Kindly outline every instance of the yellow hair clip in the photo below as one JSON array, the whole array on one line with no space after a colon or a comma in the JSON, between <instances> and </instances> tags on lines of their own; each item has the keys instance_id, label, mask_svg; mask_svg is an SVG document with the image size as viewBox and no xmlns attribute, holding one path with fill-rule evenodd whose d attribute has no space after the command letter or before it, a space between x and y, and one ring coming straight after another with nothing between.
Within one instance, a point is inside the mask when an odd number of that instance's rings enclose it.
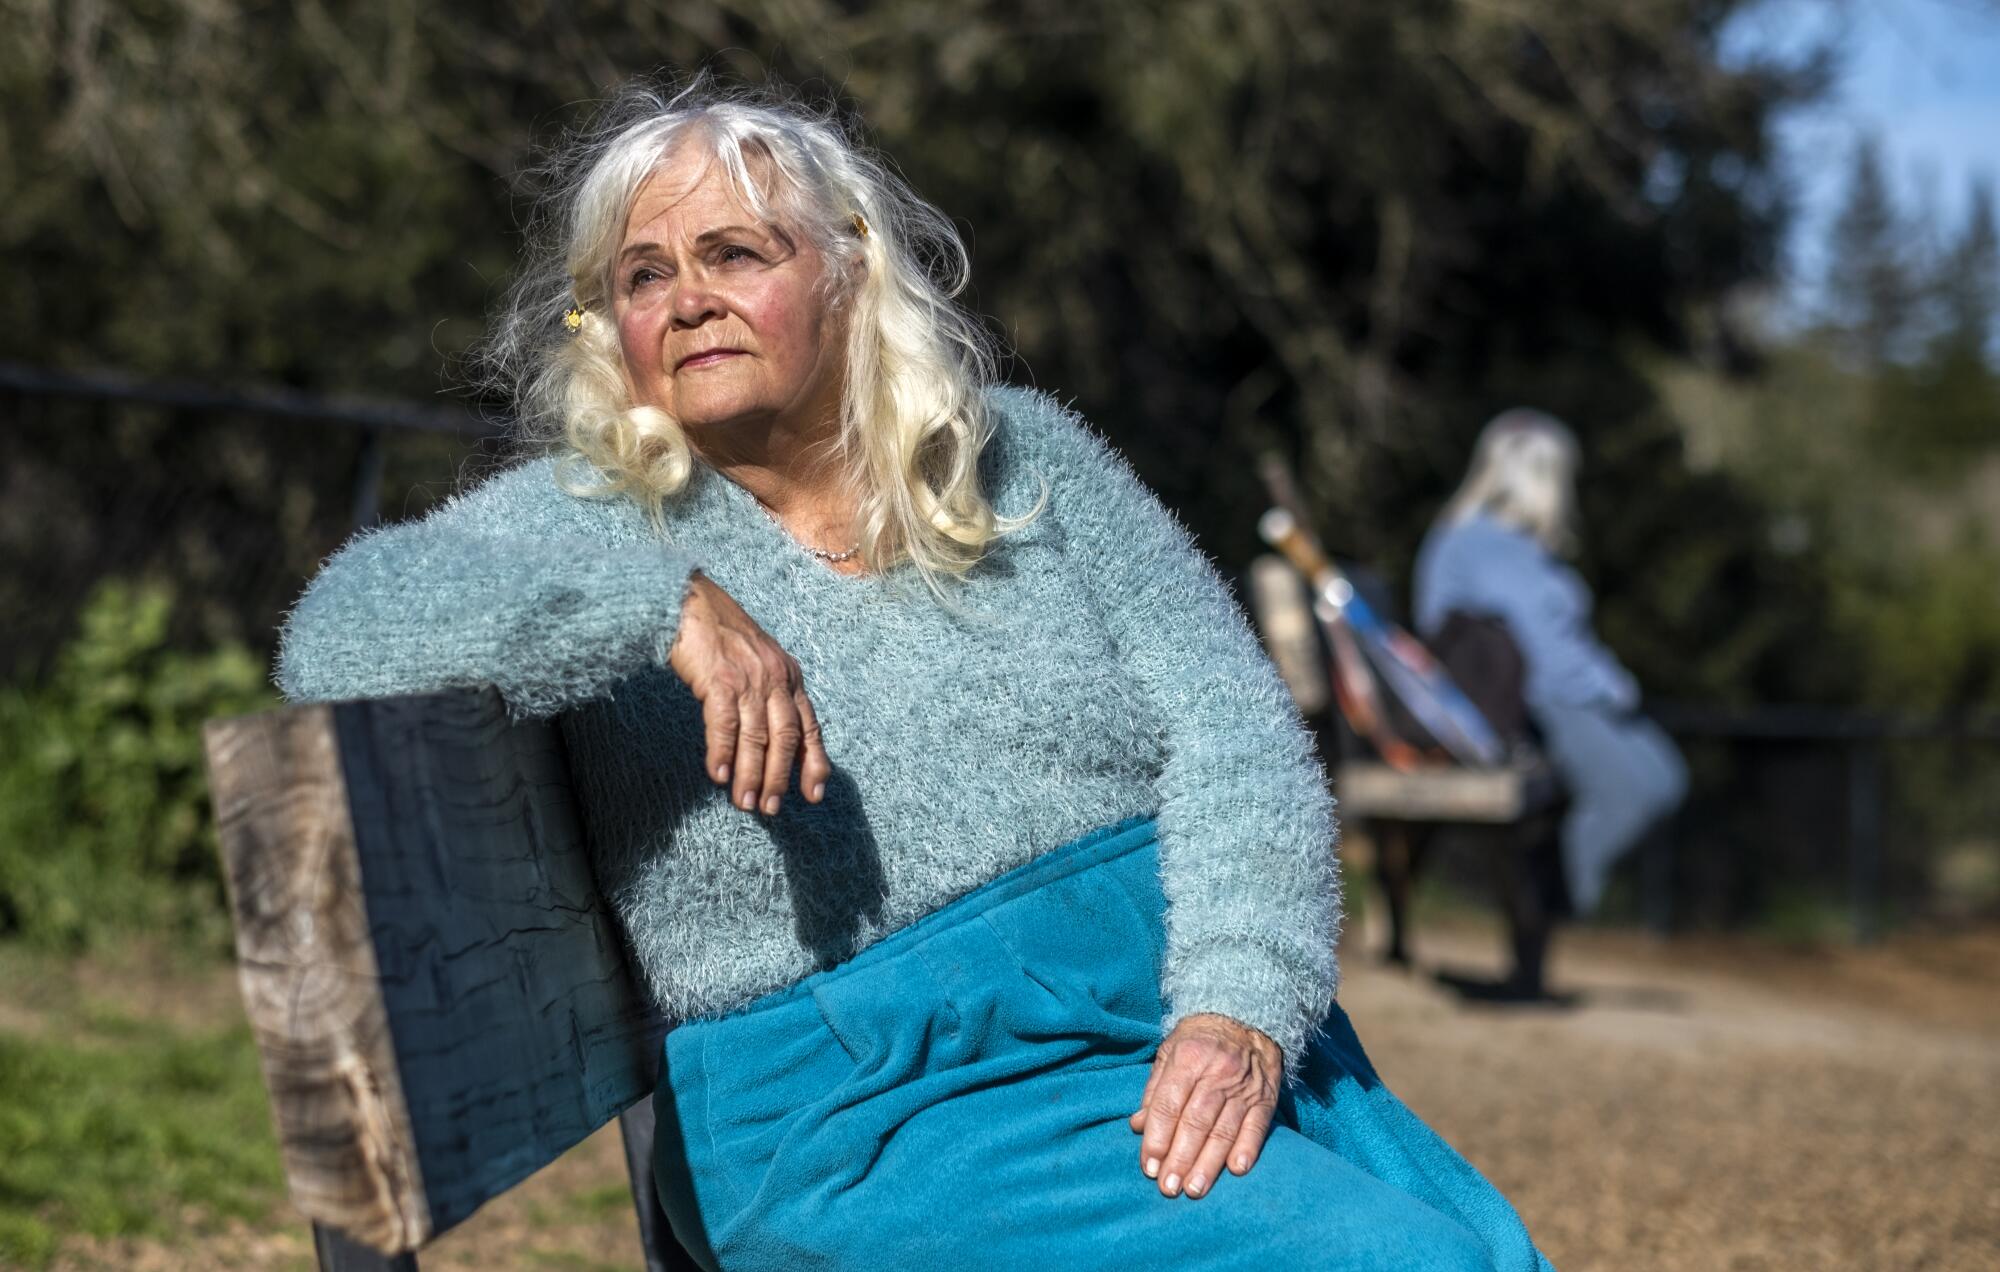
<instances>
[{"instance_id":1,"label":"yellow hair clip","mask_svg":"<svg viewBox=\"0 0 2000 1272\"><path fill-rule=\"evenodd\" d=\"M857 236L865 240L869 234L869 227L865 218L858 212L854 212L851 216L851 222Z\"/></svg>"},{"instance_id":2,"label":"yellow hair clip","mask_svg":"<svg viewBox=\"0 0 2000 1272\"><path fill-rule=\"evenodd\" d=\"M580 331L584 318L584 311L579 307L573 305L564 312L562 319L563 324L567 331L573 335Z\"/></svg>"}]
</instances>

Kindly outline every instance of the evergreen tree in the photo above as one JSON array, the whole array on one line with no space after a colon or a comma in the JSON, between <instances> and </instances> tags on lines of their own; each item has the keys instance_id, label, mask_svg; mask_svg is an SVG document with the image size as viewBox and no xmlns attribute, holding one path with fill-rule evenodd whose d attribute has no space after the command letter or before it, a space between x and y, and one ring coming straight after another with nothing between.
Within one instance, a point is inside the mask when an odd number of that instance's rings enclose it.
<instances>
[{"instance_id":1,"label":"evergreen tree","mask_svg":"<svg viewBox=\"0 0 2000 1272\"><path fill-rule=\"evenodd\" d=\"M1941 326L1939 341L1945 349L1962 351L1984 360L1991 354L1995 332L1995 310L2000 304L2000 232L1996 227L1992 185L1987 180L1977 178L1972 184L1967 221L1957 241L1945 256L1937 283Z\"/></svg>"},{"instance_id":2,"label":"evergreen tree","mask_svg":"<svg viewBox=\"0 0 2000 1272\"><path fill-rule=\"evenodd\" d=\"M1964 473L1980 455L2000 445L2000 374L1990 357L1996 306L2000 306L2000 236L1996 236L1991 188L1982 181L1972 187L1967 221L1954 242L1939 254L1930 289L1936 325L1919 358L1909 365L1882 369L1878 387L1879 410L1895 455L1917 474L1935 478Z\"/></svg>"},{"instance_id":3,"label":"evergreen tree","mask_svg":"<svg viewBox=\"0 0 2000 1272\"><path fill-rule=\"evenodd\" d=\"M1877 139L1868 135L1857 144L1850 173L1846 199L1832 229L1825 293L1830 325L1841 335L1845 353L1867 367L1882 367L1907 352L1917 306L1904 224L1889 188Z\"/></svg>"}]
</instances>

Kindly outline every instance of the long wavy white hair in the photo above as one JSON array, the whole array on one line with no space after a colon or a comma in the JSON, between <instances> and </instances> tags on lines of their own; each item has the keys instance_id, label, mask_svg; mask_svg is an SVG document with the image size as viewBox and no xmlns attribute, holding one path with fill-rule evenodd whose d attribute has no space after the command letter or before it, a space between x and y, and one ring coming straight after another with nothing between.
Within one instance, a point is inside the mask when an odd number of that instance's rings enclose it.
<instances>
[{"instance_id":1,"label":"long wavy white hair","mask_svg":"<svg viewBox=\"0 0 2000 1272\"><path fill-rule=\"evenodd\" d=\"M526 258L474 363L481 381L513 402L519 438L529 445L568 453L558 477L573 494L630 495L660 521L666 502L686 486L696 461L687 435L671 413L630 400L610 301L613 265L634 200L649 176L684 144L704 146L751 213L792 237L812 242L826 263L820 286L825 305L848 309L844 385L837 439L829 457L857 495L860 556L876 570L909 560L932 589L970 569L995 539L1029 519L998 517L978 480L978 459L991 433L984 392L996 379L996 342L955 300L968 279L969 259L955 227L828 114L814 112L769 90L726 89L706 74L676 88L639 80L620 91L586 128L568 136L541 171L545 190L530 221ZM564 320L573 306L583 317L573 334Z\"/></svg>"},{"instance_id":2,"label":"long wavy white hair","mask_svg":"<svg viewBox=\"0 0 2000 1272\"><path fill-rule=\"evenodd\" d=\"M1481 430L1466 477L1440 514L1440 521L1450 525L1481 514L1535 537L1552 552L1566 555L1577 543L1575 480L1581 452L1573 432L1557 418L1532 408L1512 408L1494 417Z\"/></svg>"}]
</instances>

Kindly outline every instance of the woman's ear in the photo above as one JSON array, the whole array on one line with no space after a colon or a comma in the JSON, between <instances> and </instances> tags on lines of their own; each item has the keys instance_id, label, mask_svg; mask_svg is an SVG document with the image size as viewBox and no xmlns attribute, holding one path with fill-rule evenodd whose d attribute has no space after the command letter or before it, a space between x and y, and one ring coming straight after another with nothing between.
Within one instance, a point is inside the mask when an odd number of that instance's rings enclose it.
<instances>
[{"instance_id":1,"label":"woman's ear","mask_svg":"<svg viewBox=\"0 0 2000 1272\"><path fill-rule=\"evenodd\" d=\"M831 267L823 278L830 310L846 313L867 278L868 269L864 251L855 251Z\"/></svg>"}]
</instances>

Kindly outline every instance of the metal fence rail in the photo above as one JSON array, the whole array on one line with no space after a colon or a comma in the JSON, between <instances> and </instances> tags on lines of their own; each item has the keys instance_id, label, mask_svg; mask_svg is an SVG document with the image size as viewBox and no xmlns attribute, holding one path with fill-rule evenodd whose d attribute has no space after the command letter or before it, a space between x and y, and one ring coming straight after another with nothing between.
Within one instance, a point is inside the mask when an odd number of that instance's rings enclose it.
<instances>
[{"instance_id":1,"label":"metal fence rail","mask_svg":"<svg viewBox=\"0 0 2000 1272\"><path fill-rule=\"evenodd\" d=\"M226 388L189 382L144 379L109 370L59 371L0 361L0 393L105 404L126 404L207 417L251 417L265 421L357 429L363 436L353 469L351 508L356 527L374 525L379 518L385 459L385 435L399 433L433 434L476 442L497 439L505 434L506 423L462 406L426 407L402 401L326 396L274 386Z\"/></svg>"},{"instance_id":2,"label":"metal fence rail","mask_svg":"<svg viewBox=\"0 0 2000 1272\"><path fill-rule=\"evenodd\" d=\"M371 430L412 430L481 438L496 435L505 428L464 407L428 408L401 401L330 397L277 387L224 388L186 382L143 379L108 370L81 372L59 371L0 361L0 391L52 398L70 398L101 402L123 402L209 414L252 415L268 419L340 425Z\"/></svg>"},{"instance_id":3,"label":"metal fence rail","mask_svg":"<svg viewBox=\"0 0 2000 1272\"><path fill-rule=\"evenodd\" d=\"M0 678L33 680L49 668L91 596L107 579L140 580L167 585L176 595L176 639L191 646L235 638L268 650L283 612L317 564L357 527L419 511L500 450L501 425L460 405L433 408L397 402L329 398L277 387L234 388L141 379L107 371L71 372L0 363L0 602L11 618L0 634Z\"/></svg>"}]
</instances>

